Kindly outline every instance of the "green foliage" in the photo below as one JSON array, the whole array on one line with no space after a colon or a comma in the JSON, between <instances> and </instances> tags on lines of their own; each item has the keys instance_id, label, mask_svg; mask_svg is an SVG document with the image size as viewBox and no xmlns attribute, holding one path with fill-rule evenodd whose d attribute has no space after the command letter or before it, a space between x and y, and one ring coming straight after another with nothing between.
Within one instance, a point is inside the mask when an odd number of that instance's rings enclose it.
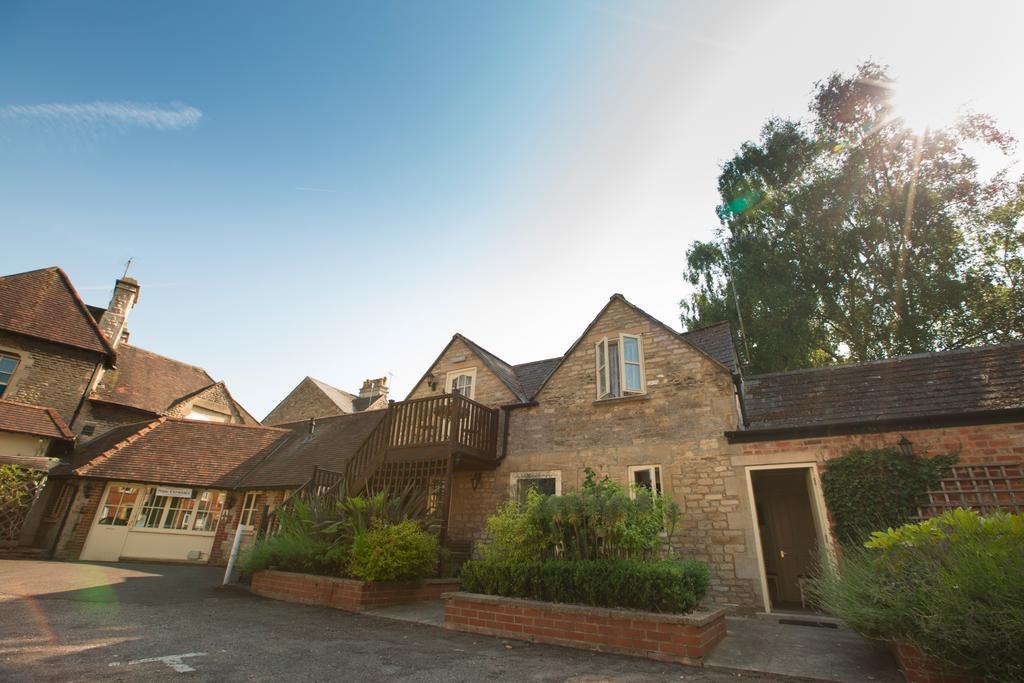
<instances>
[{"instance_id":1,"label":"green foliage","mask_svg":"<svg viewBox=\"0 0 1024 683\"><path fill-rule=\"evenodd\" d=\"M835 523L834 527L837 538L841 544L858 544L863 542L872 531L900 526L911 520L925 493L936 486L943 473L958 460L955 454L940 455L930 458L915 456L908 458L895 449L861 450L857 449L828 462L822 480L824 496Z\"/></svg>"},{"instance_id":2,"label":"green foliage","mask_svg":"<svg viewBox=\"0 0 1024 683\"><path fill-rule=\"evenodd\" d=\"M710 577L705 566L695 561L672 561L648 562L618 559L569 561L561 560L543 560L527 562L509 562L482 560L469 562L464 565L461 577L462 589L472 592L548 601L606 607L629 608L657 612L685 613L693 610L706 592Z\"/></svg>"},{"instance_id":3,"label":"green foliage","mask_svg":"<svg viewBox=\"0 0 1024 683\"><path fill-rule=\"evenodd\" d=\"M651 560L660 556L666 548L665 531L670 537L680 517L678 505L662 496L653 496L646 488L636 488L633 500L621 486L605 477L599 480L591 469L587 468L584 484L580 489L558 496L541 496L532 490L524 507L511 500L488 520L487 528L491 541L481 547L481 557L497 561L526 561L547 558L582 560L617 558Z\"/></svg>"},{"instance_id":4,"label":"green foliage","mask_svg":"<svg viewBox=\"0 0 1024 683\"><path fill-rule=\"evenodd\" d=\"M381 491L361 497L320 496L307 500L296 497L275 511L278 524L277 533L258 540L241 559L242 568L249 571L271 568L306 573L335 576L347 576L356 571L366 575L381 576L396 572L420 573L419 564L411 562L411 555L392 557L390 566L375 545L383 543L387 548L404 547L403 543L423 546L427 537L434 545L429 573L437 569L437 543L430 531L437 521L425 514L425 495L409 488L398 494ZM401 552L414 553L415 547ZM367 580L391 580L379 578Z\"/></svg>"},{"instance_id":5,"label":"green foliage","mask_svg":"<svg viewBox=\"0 0 1024 683\"><path fill-rule=\"evenodd\" d=\"M994 514L985 518L966 510L956 510L933 519L874 534L865 546L846 548L836 564L826 561L810 589L819 603L865 637L913 644L931 656L996 681L1024 680L1024 536L1024 514Z\"/></svg>"},{"instance_id":6,"label":"green foliage","mask_svg":"<svg viewBox=\"0 0 1024 683\"><path fill-rule=\"evenodd\" d=\"M740 314L746 335L740 350L749 349L748 366L752 372L770 372L1008 340L1024 336L1024 180L1009 180L1005 172L988 181L980 178L971 148L983 143L1006 152L1014 142L983 115L966 115L950 127L930 129L925 136L905 125L891 105L892 81L885 68L868 62L849 75L836 73L817 84L807 120L770 119L756 141L747 142L723 167L718 180L720 230L713 241L692 243L688 250L686 279L693 289L683 306L682 322L688 330L729 318L738 332Z\"/></svg>"},{"instance_id":7,"label":"green foliage","mask_svg":"<svg viewBox=\"0 0 1024 683\"><path fill-rule=\"evenodd\" d=\"M0 468L0 505L5 509L18 509L30 505L39 486L45 477L45 473L35 470L21 467L11 464L2 464Z\"/></svg>"},{"instance_id":8,"label":"green foliage","mask_svg":"<svg viewBox=\"0 0 1024 683\"><path fill-rule=\"evenodd\" d=\"M438 557L438 542L435 536L423 530L412 520L406 520L395 524L379 521L370 529L356 537L351 549L348 571L351 576L367 581L408 581L421 579L432 575L437 571Z\"/></svg>"}]
</instances>

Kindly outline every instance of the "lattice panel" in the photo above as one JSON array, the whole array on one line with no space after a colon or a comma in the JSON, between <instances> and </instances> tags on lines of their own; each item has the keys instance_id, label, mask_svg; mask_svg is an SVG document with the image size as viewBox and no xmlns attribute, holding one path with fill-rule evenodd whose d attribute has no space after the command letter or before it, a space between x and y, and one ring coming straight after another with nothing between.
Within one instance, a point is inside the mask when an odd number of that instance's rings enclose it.
<instances>
[{"instance_id":1,"label":"lattice panel","mask_svg":"<svg viewBox=\"0 0 1024 683\"><path fill-rule=\"evenodd\" d=\"M367 487L371 491L377 491L386 488L392 491L402 491L409 485L428 490L432 499L439 496L443 498L444 481L446 477L447 469L446 459L436 459L414 462L384 463L378 469L370 480Z\"/></svg>"},{"instance_id":2,"label":"lattice panel","mask_svg":"<svg viewBox=\"0 0 1024 683\"><path fill-rule=\"evenodd\" d=\"M918 508L918 517L922 519L936 516L950 510L960 507L984 513L997 511L1020 512L1024 509L1024 464L1018 463L1012 464L990 463L973 465L955 465L941 482L938 489L927 492L928 503Z\"/></svg>"}]
</instances>

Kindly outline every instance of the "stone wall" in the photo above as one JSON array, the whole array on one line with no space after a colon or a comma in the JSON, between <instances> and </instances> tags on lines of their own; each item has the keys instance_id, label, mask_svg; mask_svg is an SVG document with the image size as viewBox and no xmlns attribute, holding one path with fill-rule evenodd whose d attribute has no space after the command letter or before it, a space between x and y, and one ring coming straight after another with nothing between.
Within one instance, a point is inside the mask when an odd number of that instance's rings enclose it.
<instances>
[{"instance_id":1,"label":"stone wall","mask_svg":"<svg viewBox=\"0 0 1024 683\"><path fill-rule=\"evenodd\" d=\"M156 417L153 413L129 407L103 403L86 400L72 429L79 434L78 445L84 444L119 426L153 421ZM91 424L93 430L92 434L84 434L83 429Z\"/></svg>"},{"instance_id":2,"label":"stone wall","mask_svg":"<svg viewBox=\"0 0 1024 683\"><path fill-rule=\"evenodd\" d=\"M558 471L563 492L581 486L586 466L627 486L629 465L661 465L664 492L679 503L684 516L671 542L681 554L707 562L712 575L710 597L717 602L759 606L759 580L737 576L735 557L749 551L745 534L751 522L739 512L746 485L730 468L730 447L723 432L737 428L737 405L731 376L725 368L672 333L619 300L614 300L537 396L537 406L511 410L508 454L494 472L483 472L477 491L471 490L471 473L459 473L454 486L451 535L454 540L479 540L487 517L511 492L513 473ZM596 401L595 342L623 333L640 335L643 341L646 395Z\"/></svg>"},{"instance_id":3,"label":"stone wall","mask_svg":"<svg viewBox=\"0 0 1024 683\"><path fill-rule=\"evenodd\" d=\"M432 390L423 379L419 382L407 398L412 399L445 394L445 384L447 372L471 368L476 368L476 385L473 398L476 402L495 407L519 402L519 398L491 371L468 345L459 338L455 338L444 351L439 359L430 369L436 381L436 388Z\"/></svg>"},{"instance_id":4,"label":"stone wall","mask_svg":"<svg viewBox=\"0 0 1024 683\"><path fill-rule=\"evenodd\" d=\"M56 548L55 559L66 560L77 560L83 548L104 493L106 482L102 481L80 481L79 490L73 502Z\"/></svg>"},{"instance_id":5,"label":"stone wall","mask_svg":"<svg viewBox=\"0 0 1024 683\"><path fill-rule=\"evenodd\" d=\"M222 383L217 383L192 396L185 400L175 404L168 409L166 414L171 417L187 418L193 407L203 408L230 415L230 423L243 424L247 421Z\"/></svg>"},{"instance_id":6,"label":"stone wall","mask_svg":"<svg viewBox=\"0 0 1024 683\"><path fill-rule=\"evenodd\" d=\"M52 343L0 330L0 351L18 356L19 364L4 395L6 400L54 408L69 425L86 391L96 369L103 358L98 353Z\"/></svg>"},{"instance_id":7,"label":"stone wall","mask_svg":"<svg viewBox=\"0 0 1024 683\"><path fill-rule=\"evenodd\" d=\"M209 563L215 565L226 565L229 558L236 530L241 516L242 508L247 491L239 490L228 493L232 500L233 505L223 513L216 533ZM282 503L288 492L283 490L258 491L257 506L250 530L244 531L240 547L242 551L248 549L255 541L256 532L263 526L266 516Z\"/></svg>"}]
</instances>

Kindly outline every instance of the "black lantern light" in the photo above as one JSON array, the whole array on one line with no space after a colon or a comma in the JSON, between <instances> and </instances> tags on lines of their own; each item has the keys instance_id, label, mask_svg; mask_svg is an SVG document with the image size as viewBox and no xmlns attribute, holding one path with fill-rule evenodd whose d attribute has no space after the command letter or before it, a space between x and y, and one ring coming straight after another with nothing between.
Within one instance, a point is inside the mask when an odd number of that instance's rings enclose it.
<instances>
[{"instance_id":1,"label":"black lantern light","mask_svg":"<svg viewBox=\"0 0 1024 683\"><path fill-rule=\"evenodd\" d=\"M900 452L904 457L909 459L914 456L913 447L913 443L904 435L902 435L900 440L898 443L898 447Z\"/></svg>"},{"instance_id":2,"label":"black lantern light","mask_svg":"<svg viewBox=\"0 0 1024 683\"><path fill-rule=\"evenodd\" d=\"M428 371L425 377L426 382L430 388L431 392L435 390L437 385L436 379L433 373Z\"/></svg>"}]
</instances>

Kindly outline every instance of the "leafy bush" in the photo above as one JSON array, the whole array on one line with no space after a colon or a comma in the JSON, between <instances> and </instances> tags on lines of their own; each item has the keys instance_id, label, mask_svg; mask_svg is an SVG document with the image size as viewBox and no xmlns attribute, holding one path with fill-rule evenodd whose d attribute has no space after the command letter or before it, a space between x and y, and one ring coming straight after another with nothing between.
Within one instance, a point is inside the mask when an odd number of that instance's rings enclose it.
<instances>
[{"instance_id":1,"label":"leafy bush","mask_svg":"<svg viewBox=\"0 0 1024 683\"><path fill-rule=\"evenodd\" d=\"M465 591L496 595L604 607L630 608L656 612L686 613L693 610L708 589L709 577L706 567L697 561L670 561L650 562L616 559L570 561L550 560L523 562L478 560L465 563L460 580Z\"/></svg>"},{"instance_id":2,"label":"leafy bush","mask_svg":"<svg viewBox=\"0 0 1024 683\"><path fill-rule=\"evenodd\" d=\"M277 532L260 539L241 559L240 566L247 571L256 571L268 568L330 576L350 576L354 565L359 571L374 575L409 571L420 572L415 563L408 567L409 559L391 558L395 566L389 568L374 548L375 543L391 544L414 541L412 530L432 539L434 547L430 571L436 570L436 540L424 529L432 526L433 520L425 515L425 494L408 488L397 496L384 491L360 497L320 496L309 499L294 498L276 510ZM353 557L357 545L361 554L359 562ZM385 529L402 525L402 531L394 532ZM366 580L394 580L384 578Z\"/></svg>"},{"instance_id":3,"label":"leafy bush","mask_svg":"<svg viewBox=\"0 0 1024 683\"><path fill-rule=\"evenodd\" d=\"M940 455L930 458L916 456L906 457L895 449L861 450L857 449L827 463L827 468L822 475L823 492L829 509L835 522L835 531L838 541L844 545L862 543L872 531L898 526L910 522L926 492L937 485L944 471L958 460L955 454Z\"/></svg>"},{"instance_id":4,"label":"leafy bush","mask_svg":"<svg viewBox=\"0 0 1024 683\"><path fill-rule=\"evenodd\" d=\"M351 548L348 570L351 576L367 581L407 581L421 579L436 573L438 560L438 543L436 537L420 528L419 524L409 519L396 524L390 524L380 521L367 531L358 535Z\"/></svg>"},{"instance_id":5,"label":"leafy bush","mask_svg":"<svg viewBox=\"0 0 1024 683\"><path fill-rule=\"evenodd\" d=\"M826 562L811 589L819 603L865 637L895 642L910 642L930 656L997 681L1024 679L1024 514L996 514L986 517L960 509L926 521L876 533L863 547L846 548L835 565Z\"/></svg>"},{"instance_id":6,"label":"leafy bush","mask_svg":"<svg viewBox=\"0 0 1024 683\"><path fill-rule=\"evenodd\" d=\"M580 560L611 559L657 559L667 547L665 533L670 537L680 517L678 505L662 496L655 496L645 488L636 488L632 499L623 487L605 477L599 480L591 469L587 468L585 480L581 489L558 496L543 496L530 490L526 504L521 506L513 500L505 504L488 520L487 529L490 540L479 549L483 558L496 561L527 561L545 558Z\"/></svg>"}]
</instances>

